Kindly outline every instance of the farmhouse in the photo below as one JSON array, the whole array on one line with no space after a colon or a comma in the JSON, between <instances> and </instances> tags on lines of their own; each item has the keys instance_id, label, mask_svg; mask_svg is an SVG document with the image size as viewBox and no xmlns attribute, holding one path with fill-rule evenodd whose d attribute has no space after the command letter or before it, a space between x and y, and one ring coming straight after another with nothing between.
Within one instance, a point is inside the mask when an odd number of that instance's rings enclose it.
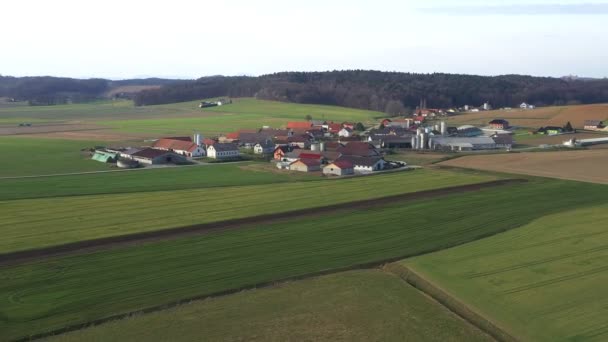
<instances>
[{"instance_id":1,"label":"farmhouse","mask_svg":"<svg viewBox=\"0 0 608 342\"><path fill-rule=\"evenodd\" d=\"M342 129L342 125L338 123L330 123L327 125L327 129L329 133L334 134L338 134L341 129Z\"/></svg>"},{"instance_id":2,"label":"farmhouse","mask_svg":"<svg viewBox=\"0 0 608 342\"><path fill-rule=\"evenodd\" d=\"M495 119L489 122L489 127L493 129L500 130L504 130L509 128L510 126L508 121L503 119Z\"/></svg>"},{"instance_id":3,"label":"farmhouse","mask_svg":"<svg viewBox=\"0 0 608 342\"><path fill-rule=\"evenodd\" d=\"M181 155L188 157L196 157L205 156L206 152L204 148L198 145L192 141L190 137L173 137L171 138L163 138L156 141L151 147L155 149L174 152Z\"/></svg>"},{"instance_id":4,"label":"farmhouse","mask_svg":"<svg viewBox=\"0 0 608 342\"><path fill-rule=\"evenodd\" d=\"M328 165L323 168L323 174L328 175L335 175L339 176L348 175L352 175L354 172L354 165L350 161L346 160L342 160L340 161L336 161Z\"/></svg>"},{"instance_id":5,"label":"farmhouse","mask_svg":"<svg viewBox=\"0 0 608 342\"><path fill-rule=\"evenodd\" d=\"M254 153L257 154L272 154L275 150L275 145L272 141L268 140L265 141L261 143L257 143L254 147Z\"/></svg>"},{"instance_id":6,"label":"farmhouse","mask_svg":"<svg viewBox=\"0 0 608 342\"><path fill-rule=\"evenodd\" d=\"M603 122L604 121L598 120L586 120L584 124L584 129L587 130L600 130L606 127L605 126Z\"/></svg>"},{"instance_id":7,"label":"farmhouse","mask_svg":"<svg viewBox=\"0 0 608 342\"><path fill-rule=\"evenodd\" d=\"M351 128L345 127L341 129L338 134L341 137L351 137L353 134L353 130Z\"/></svg>"},{"instance_id":8,"label":"farmhouse","mask_svg":"<svg viewBox=\"0 0 608 342\"><path fill-rule=\"evenodd\" d=\"M173 152L157 149L150 148L146 148L131 155L132 159L142 164L151 165L173 163L180 163L187 162L185 158Z\"/></svg>"},{"instance_id":9,"label":"farmhouse","mask_svg":"<svg viewBox=\"0 0 608 342\"><path fill-rule=\"evenodd\" d=\"M343 156L338 158L334 163L348 162L353 165L354 172L361 173L367 173L384 169L385 163L384 159L380 157L372 157L350 156Z\"/></svg>"},{"instance_id":10,"label":"farmhouse","mask_svg":"<svg viewBox=\"0 0 608 342\"><path fill-rule=\"evenodd\" d=\"M219 143L212 145L207 148L207 157L215 159L225 159L238 158L240 155L237 145L232 143Z\"/></svg>"},{"instance_id":11,"label":"farmhouse","mask_svg":"<svg viewBox=\"0 0 608 342\"><path fill-rule=\"evenodd\" d=\"M524 102L520 105L521 110L522 109L534 109L535 107L534 105L528 104Z\"/></svg>"},{"instance_id":12,"label":"farmhouse","mask_svg":"<svg viewBox=\"0 0 608 342\"><path fill-rule=\"evenodd\" d=\"M293 147L288 145L279 145L281 146L277 146L274 150L274 159L277 160L281 160L289 153L293 151Z\"/></svg>"},{"instance_id":13,"label":"farmhouse","mask_svg":"<svg viewBox=\"0 0 608 342\"><path fill-rule=\"evenodd\" d=\"M313 159L301 159L291 163L289 166L289 169L294 171L307 172L320 171L321 167L321 163L319 160Z\"/></svg>"}]
</instances>

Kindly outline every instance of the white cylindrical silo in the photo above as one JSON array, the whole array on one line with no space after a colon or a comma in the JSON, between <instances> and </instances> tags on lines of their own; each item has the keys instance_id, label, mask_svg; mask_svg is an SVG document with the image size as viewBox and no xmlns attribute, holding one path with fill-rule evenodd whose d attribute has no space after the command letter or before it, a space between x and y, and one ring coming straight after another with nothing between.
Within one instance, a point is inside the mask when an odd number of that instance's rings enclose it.
<instances>
[{"instance_id":1,"label":"white cylindrical silo","mask_svg":"<svg viewBox=\"0 0 608 342\"><path fill-rule=\"evenodd\" d=\"M320 142L319 147L321 152L325 152L326 149L325 142Z\"/></svg>"},{"instance_id":2,"label":"white cylindrical silo","mask_svg":"<svg viewBox=\"0 0 608 342\"><path fill-rule=\"evenodd\" d=\"M311 151L319 151L320 149L320 145L318 143L314 143L312 144L311 145Z\"/></svg>"},{"instance_id":3,"label":"white cylindrical silo","mask_svg":"<svg viewBox=\"0 0 608 342\"><path fill-rule=\"evenodd\" d=\"M442 135L446 135L447 133L447 126L445 121L441 121L440 130L440 131Z\"/></svg>"}]
</instances>

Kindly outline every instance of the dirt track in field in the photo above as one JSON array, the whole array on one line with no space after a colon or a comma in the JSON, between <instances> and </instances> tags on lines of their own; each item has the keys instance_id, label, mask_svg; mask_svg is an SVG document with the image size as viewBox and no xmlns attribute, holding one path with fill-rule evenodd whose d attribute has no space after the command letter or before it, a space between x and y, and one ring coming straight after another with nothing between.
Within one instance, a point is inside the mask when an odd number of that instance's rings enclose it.
<instances>
[{"instance_id":1,"label":"dirt track in field","mask_svg":"<svg viewBox=\"0 0 608 342\"><path fill-rule=\"evenodd\" d=\"M520 174L580 181L604 184L608 184L608 149L596 149L594 150L514 153L504 154L466 156L440 163L439 165Z\"/></svg>"},{"instance_id":2,"label":"dirt track in field","mask_svg":"<svg viewBox=\"0 0 608 342\"><path fill-rule=\"evenodd\" d=\"M282 222L299 218L306 218L356 209L367 209L387 205L437 197L454 194L473 192L488 188L513 184L526 183L525 179L504 179L474 184L437 189L391 196L375 199L356 201L317 208L311 208L281 213L269 214L252 217L189 226L96 239L37 249L0 254L0 266L15 265L28 262L41 261L51 257L84 253L124 246L135 245L143 243L167 240L183 237L200 235L225 230L250 228L260 225Z\"/></svg>"}]
</instances>

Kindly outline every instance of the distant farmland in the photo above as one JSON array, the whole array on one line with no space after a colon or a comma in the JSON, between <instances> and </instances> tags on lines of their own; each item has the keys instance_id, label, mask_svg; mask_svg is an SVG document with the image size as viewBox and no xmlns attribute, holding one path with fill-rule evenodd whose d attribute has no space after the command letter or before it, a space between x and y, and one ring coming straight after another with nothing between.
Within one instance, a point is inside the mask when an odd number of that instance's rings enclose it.
<instances>
[{"instance_id":1,"label":"distant farmland","mask_svg":"<svg viewBox=\"0 0 608 342\"><path fill-rule=\"evenodd\" d=\"M584 121L593 119L598 120L604 120L608 119L608 104L592 104L588 105L563 106L551 107L540 107L533 110L523 110L516 108L507 111L503 110L498 110L486 112L468 113L457 115L449 119L450 123L455 124L478 124L485 125L494 118L502 118L508 120L512 125L536 128L549 125L560 126L564 126L569 120L575 128L582 129L584 125Z\"/></svg>"},{"instance_id":2,"label":"distant farmland","mask_svg":"<svg viewBox=\"0 0 608 342\"><path fill-rule=\"evenodd\" d=\"M605 224L608 220L608 204L599 204L595 206L565 211L541 218L514 230L452 249L404 261L404 263L469 305L490 320L500 323L522 340L539 341L606 341L608 337L608 298L605 294L608 281L608 232ZM566 192L561 196L585 196L584 192L574 194ZM599 186L604 190L608 190L606 186Z\"/></svg>"},{"instance_id":3,"label":"distant farmland","mask_svg":"<svg viewBox=\"0 0 608 342\"><path fill-rule=\"evenodd\" d=\"M278 285L274 287L242 292L234 295L194 302L169 310L134 317L48 339L52 342L126 340L133 342L158 340L183 341L199 340L203 335L205 341L247 341L251 340L270 341L395 341L399 340L422 341L492 341L492 339L394 276L378 270L367 270L342 273Z\"/></svg>"},{"instance_id":4,"label":"distant farmland","mask_svg":"<svg viewBox=\"0 0 608 342\"><path fill-rule=\"evenodd\" d=\"M506 154L465 156L440 163L441 165L510 173L525 174L539 176L608 184L608 149L596 149L598 150L580 151L536 152L512 153Z\"/></svg>"}]
</instances>

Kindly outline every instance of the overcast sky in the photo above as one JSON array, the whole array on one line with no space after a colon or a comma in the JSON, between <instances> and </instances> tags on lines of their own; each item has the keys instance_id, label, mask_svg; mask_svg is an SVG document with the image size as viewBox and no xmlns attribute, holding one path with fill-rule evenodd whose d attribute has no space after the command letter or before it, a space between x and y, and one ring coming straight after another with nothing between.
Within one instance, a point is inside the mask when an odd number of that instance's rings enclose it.
<instances>
[{"instance_id":1,"label":"overcast sky","mask_svg":"<svg viewBox=\"0 0 608 342\"><path fill-rule=\"evenodd\" d=\"M0 8L0 75L45 75L79 77L129 78L145 76L195 78L208 75L257 75L281 71L318 71L338 69L367 69L412 72L441 72L492 75L516 73L549 76L577 75L595 77L608 77L608 1L560 1L486 0L482 1L414 0L318 0L298 1L272 0L224 0L220 1L154 0L141 1L127 0L16 0L3 2Z\"/></svg>"}]
</instances>

